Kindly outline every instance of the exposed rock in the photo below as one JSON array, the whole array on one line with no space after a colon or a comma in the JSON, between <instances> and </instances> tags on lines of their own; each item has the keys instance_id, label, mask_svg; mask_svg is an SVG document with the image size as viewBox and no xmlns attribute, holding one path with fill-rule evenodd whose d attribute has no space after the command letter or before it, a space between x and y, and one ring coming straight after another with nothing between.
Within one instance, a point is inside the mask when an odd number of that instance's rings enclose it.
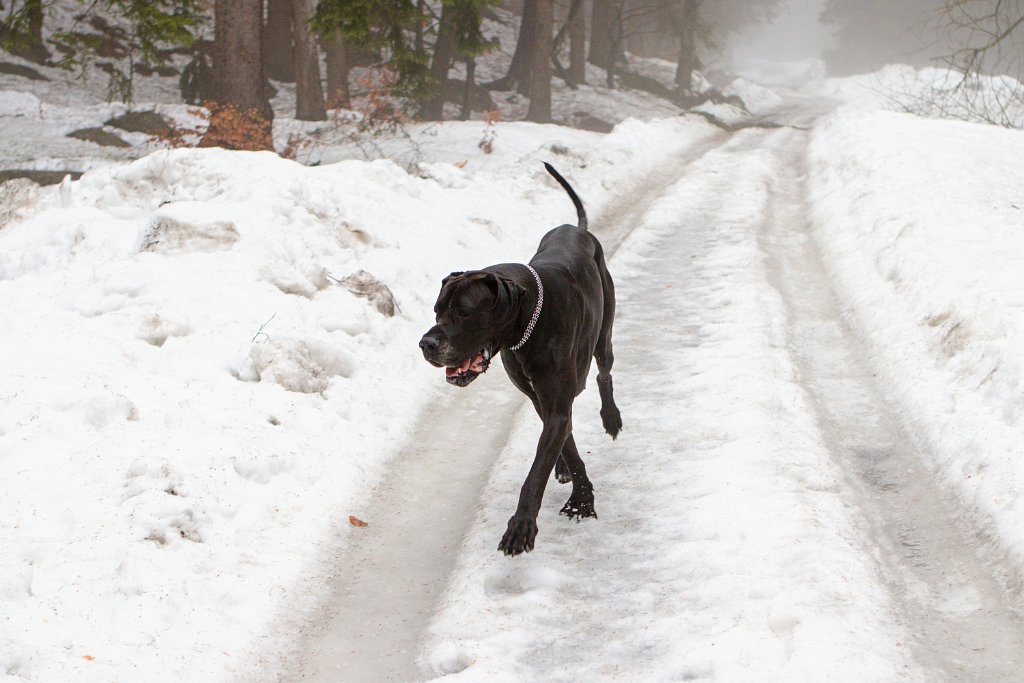
<instances>
[{"instance_id":1,"label":"exposed rock","mask_svg":"<svg viewBox=\"0 0 1024 683\"><path fill-rule=\"evenodd\" d=\"M157 137L165 137L173 131L165 118L153 111L139 111L137 112L129 112L120 116L109 119L105 124L130 132L138 132Z\"/></svg>"},{"instance_id":2,"label":"exposed rock","mask_svg":"<svg viewBox=\"0 0 1024 683\"><path fill-rule=\"evenodd\" d=\"M490 111L496 109L496 105L491 94L491 92L475 83L472 92L472 105L474 111ZM444 90L444 96L446 101L461 105L463 101L465 89L465 81L458 79L450 79L445 83Z\"/></svg>"},{"instance_id":3,"label":"exposed rock","mask_svg":"<svg viewBox=\"0 0 1024 683\"><path fill-rule=\"evenodd\" d=\"M0 184L15 179L27 179L41 185L51 185L59 183L66 175L70 175L74 181L81 177L82 172L78 171L74 171L58 170L54 171L46 170L13 169L11 170L0 170Z\"/></svg>"},{"instance_id":4,"label":"exposed rock","mask_svg":"<svg viewBox=\"0 0 1024 683\"><path fill-rule=\"evenodd\" d=\"M130 147L131 145L119 137L100 128L86 128L71 132L67 136L104 146L119 147Z\"/></svg>"},{"instance_id":5,"label":"exposed rock","mask_svg":"<svg viewBox=\"0 0 1024 683\"><path fill-rule=\"evenodd\" d=\"M178 75L178 70L172 66L159 64L155 65L144 62L136 62L133 67L135 72L140 75L146 77L154 75L165 77L173 77Z\"/></svg>"},{"instance_id":6,"label":"exposed rock","mask_svg":"<svg viewBox=\"0 0 1024 683\"><path fill-rule=\"evenodd\" d=\"M18 76L37 81L48 81L51 80L31 67L9 62L0 62L0 73Z\"/></svg>"},{"instance_id":7,"label":"exposed rock","mask_svg":"<svg viewBox=\"0 0 1024 683\"><path fill-rule=\"evenodd\" d=\"M601 133L610 133L615 126L611 123L603 120L586 112L576 112L574 116L574 127L584 130Z\"/></svg>"}]
</instances>

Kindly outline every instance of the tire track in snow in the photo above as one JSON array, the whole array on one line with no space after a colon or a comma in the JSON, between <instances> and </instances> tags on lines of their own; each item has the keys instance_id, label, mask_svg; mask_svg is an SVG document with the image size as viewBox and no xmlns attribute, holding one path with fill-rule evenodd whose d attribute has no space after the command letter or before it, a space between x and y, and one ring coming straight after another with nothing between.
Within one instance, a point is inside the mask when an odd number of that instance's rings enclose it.
<instances>
[{"instance_id":1,"label":"tire track in snow","mask_svg":"<svg viewBox=\"0 0 1024 683\"><path fill-rule=\"evenodd\" d=\"M286 681L411 681L424 677L415 664L422 635L447 584L466 531L484 504L479 496L526 400L508 382L503 370L496 367L475 382L472 391L447 392L442 403L428 410L421 418L406 451L390 467L391 476L376 489L364 516L373 523L371 533L351 535L351 542L331 562L338 568L331 595L318 611L313 624L301 632L298 652L286 660L288 670L275 678ZM728 139L723 133L701 140L675 162L655 170L615 193L620 199L591 221L610 256L637 223L647 207L681 176L688 165Z\"/></svg>"},{"instance_id":2,"label":"tire track in snow","mask_svg":"<svg viewBox=\"0 0 1024 683\"><path fill-rule=\"evenodd\" d=\"M988 565L978 557L979 546L972 531L960 527L921 451L901 429L897 414L888 407L873 378L867 353L842 319L839 306L811 236L805 203L804 173L807 133L783 131L767 136L764 142L778 157L778 171L772 178L770 213L761 234L762 245L769 258L770 276L786 302L791 349L796 357L802 383L813 404L834 460L847 472L849 488L877 545L877 561L886 579L904 626L914 637L913 650L917 662L934 672L933 680L978 681L1020 681L1024 675L1024 627L1019 608Z\"/></svg>"},{"instance_id":3,"label":"tire track in snow","mask_svg":"<svg viewBox=\"0 0 1024 683\"><path fill-rule=\"evenodd\" d=\"M561 498L552 487L542 513L538 549L525 563L501 562L483 550L505 515L530 431L518 426L487 487L498 502L484 510L469 535L424 656L436 675L454 674L461 680L1020 680L1022 644L1019 616L946 508L922 457L881 397L855 338L842 324L836 300L807 234L802 179L806 133L747 130L699 160L612 262L622 304L616 323L617 385L627 429L614 447L599 445L588 465L597 490L600 521L581 525L558 524ZM578 444L597 444L600 433L593 396L583 393L574 412ZM640 381L644 389L630 396L630 384Z\"/></svg>"},{"instance_id":4,"label":"tire track in snow","mask_svg":"<svg viewBox=\"0 0 1024 683\"><path fill-rule=\"evenodd\" d=\"M650 210L609 265L617 280L616 389L627 426L613 445L602 436L595 392L583 392L574 407L574 433L587 461L601 519L575 525L557 515L565 489L550 488L541 513L537 550L520 563L493 556L490 541L512 502L537 428L525 411L485 490L493 499L470 531L424 650L424 661L434 675L469 681L688 680L929 680L913 665L869 549L873 546L856 525L842 482L843 472L832 462L788 350L781 294L767 282L767 267L758 237L770 198L768 189L777 166L761 132L737 135L699 160Z\"/></svg>"}]
</instances>

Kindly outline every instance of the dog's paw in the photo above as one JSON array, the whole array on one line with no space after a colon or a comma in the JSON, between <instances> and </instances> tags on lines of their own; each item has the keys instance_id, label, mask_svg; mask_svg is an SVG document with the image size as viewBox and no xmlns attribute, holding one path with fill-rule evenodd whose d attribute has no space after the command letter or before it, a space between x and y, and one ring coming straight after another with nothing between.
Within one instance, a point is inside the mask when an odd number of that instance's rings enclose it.
<instances>
[{"instance_id":1,"label":"dog's paw","mask_svg":"<svg viewBox=\"0 0 1024 683\"><path fill-rule=\"evenodd\" d=\"M533 550L538 529L535 518L522 519L514 515L508 522L508 527L498 547L505 555L513 556Z\"/></svg>"},{"instance_id":2,"label":"dog's paw","mask_svg":"<svg viewBox=\"0 0 1024 683\"><path fill-rule=\"evenodd\" d=\"M556 478L558 482L564 484L572 481L572 475L563 457L560 455L556 461L555 470Z\"/></svg>"},{"instance_id":3,"label":"dog's paw","mask_svg":"<svg viewBox=\"0 0 1024 683\"><path fill-rule=\"evenodd\" d=\"M597 518L594 502L594 496L592 491L588 490L583 492L574 492L559 513L579 522L582 518L589 517Z\"/></svg>"},{"instance_id":4,"label":"dog's paw","mask_svg":"<svg viewBox=\"0 0 1024 683\"><path fill-rule=\"evenodd\" d=\"M612 407L606 409L602 408L600 412L604 429L614 440L622 429L622 421L619 409L613 405Z\"/></svg>"}]
</instances>

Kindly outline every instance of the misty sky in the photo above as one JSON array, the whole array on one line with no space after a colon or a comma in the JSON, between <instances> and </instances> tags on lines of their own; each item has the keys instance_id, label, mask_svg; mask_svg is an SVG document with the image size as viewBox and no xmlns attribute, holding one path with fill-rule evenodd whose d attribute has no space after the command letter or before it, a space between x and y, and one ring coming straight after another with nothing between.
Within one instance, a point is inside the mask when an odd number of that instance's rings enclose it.
<instances>
[{"instance_id":1,"label":"misty sky","mask_svg":"<svg viewBox=\"0 0 1024 683\"><path fill-rule=\"evenodd\" d=\"M826 0L786 0L773 24L754 27L733 45L733 58L738 64L751 59L767 59L781 61L797 60L809 57L821 57L823 50L830 44L830 31L817 21Z\"/></svg>"}]
</instances>

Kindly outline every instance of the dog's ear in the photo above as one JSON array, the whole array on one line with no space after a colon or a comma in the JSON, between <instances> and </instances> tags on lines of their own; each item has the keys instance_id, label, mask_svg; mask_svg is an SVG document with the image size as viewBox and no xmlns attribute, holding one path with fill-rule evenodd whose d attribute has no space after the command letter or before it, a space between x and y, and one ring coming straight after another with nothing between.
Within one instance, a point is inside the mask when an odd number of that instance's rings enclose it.
<instances>
[{"instance_id":1,"label":"dog's ear","mask_svg":"<svg viewBox=\"0 0 1024 683\"><path fill-rule=\"evenodd\" d=\"M490 271L479 270L463 273L462 283L466 286L483 286L490 296L492 300L491 307L493 308L497 303L502 288L498 275ZM478 305L483 305L484 300L482 297Z\"/></svg>"},{"instance_id":2,"label":"dog's ear","mask_svg":"<svg viewBox=\"0 0 1024 683\"><path fill-rule=\"evenodd\" d=\"M499 275L495 275L496 282L498 287L495 305L495 310L500 310L514 316L518 310L520 304L527 291L512 279Z\"/></svg>"},{"instance_id":3,"label":"dog's ear","mask_svg":"<svg viewBox=\"0 0 1024 683\"><path fill-rule=\"evenodd\" d=\"M435 305L435 312L449 305L457 297L460 304L460 310L476 310L481 312L494 305L500 286L494 273L481 270L453 272L443 280L441 292Z\"/></svg>"},{"instance_id":4,"label":"dog's ear","mask_svg":"<svg viewBox=\"0 0 1024 683\"><path fill-rule=\"evenodd\" d=\"M456 271L443 278L439 295L433 309L436 314L440 310L445 307L452 294L452 290L447 287L450 282L458 278L465 273L462 271Z\"/></svg>"},{"instance_id":5,"label":"dog's ear","mask_svg":"<svg viewBox=\"0 0 1024 683\"><path fill-rule=\"evenodd\" d=\"M456 271L451 273L447 276L443 278L442 282L442 286L446 285L451 279L456 278L464 274L464 271Z\"/></svg>"}]
</instances>

